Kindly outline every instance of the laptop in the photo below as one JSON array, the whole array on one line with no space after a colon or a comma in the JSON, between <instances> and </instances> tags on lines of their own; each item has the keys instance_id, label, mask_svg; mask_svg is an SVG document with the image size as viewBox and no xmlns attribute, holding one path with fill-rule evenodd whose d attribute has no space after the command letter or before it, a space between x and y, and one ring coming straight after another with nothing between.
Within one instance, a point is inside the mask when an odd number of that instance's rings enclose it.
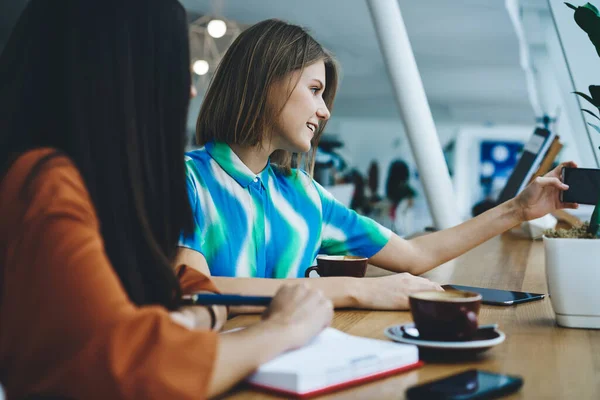
<instances>
[{"instance_id":1,"label":"laptop","mask_svg":"<svg viewBox=\"0 0 600 400\"><path fill-rule=\"evenodd\" d=\"M557 134L544 128L536 128L531 138L524 147L523 152L520 158L512 172L506 184L498 197L496 204L500 204L513 198L525 188L540 165Z\"/></svg>"}]
</instances>

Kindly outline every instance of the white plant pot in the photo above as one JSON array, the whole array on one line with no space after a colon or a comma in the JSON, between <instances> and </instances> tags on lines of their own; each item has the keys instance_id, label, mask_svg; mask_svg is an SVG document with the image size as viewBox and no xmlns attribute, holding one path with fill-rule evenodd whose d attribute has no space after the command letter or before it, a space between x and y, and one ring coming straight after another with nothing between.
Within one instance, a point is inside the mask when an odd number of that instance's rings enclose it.
<instances>
[{"instance_id":1,"label":"white plant pot","mask_svg":"<svg viewBox=\"0 0 600 400\"><path fill-rule=\"evenodd\" d=\"M550 238L544 237L546 275L550 299L559 326L578 328L589 328L600 329L600 239L582 239Z\"/></svg>"}]
</instances>

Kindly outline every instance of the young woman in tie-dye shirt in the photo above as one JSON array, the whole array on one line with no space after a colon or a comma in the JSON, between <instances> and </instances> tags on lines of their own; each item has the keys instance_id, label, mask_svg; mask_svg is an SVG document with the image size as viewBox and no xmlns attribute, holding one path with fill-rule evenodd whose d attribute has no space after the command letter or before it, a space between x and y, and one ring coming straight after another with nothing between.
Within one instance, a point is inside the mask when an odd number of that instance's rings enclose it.
<instances>
[{"instance_id":1,"label":"young woman in tie-dye shirt","mask_svg":"<svg viewBox=\"0 0 600 400\"><path fill-rule=\"evenodd\" d=\"M206 95L197 121L197 142L205 146L186 155L188 192L195 217L195 232L181 236L179 259L212 276L220 291L253 294L272 294L284 281L301 278L318 254L351 254L369 258L370 263L400 274L376 278L331 277L307 280L310 285L322 289L337 307L357 307L381 309L406 309L408 293L424 290L442 290L439 285L417 276L461 254L524 220L539 217L560 206L557 193L564 188L556 171L535 183L519 196L474 219L454 228L406 241L370 219L360 215L340 204L310 176L318 140L329 117L337 87L338 71L332 56L301 28L278 20L267 20L254 25L239 36L225 54Z\"/></svg>"}]
</instances>

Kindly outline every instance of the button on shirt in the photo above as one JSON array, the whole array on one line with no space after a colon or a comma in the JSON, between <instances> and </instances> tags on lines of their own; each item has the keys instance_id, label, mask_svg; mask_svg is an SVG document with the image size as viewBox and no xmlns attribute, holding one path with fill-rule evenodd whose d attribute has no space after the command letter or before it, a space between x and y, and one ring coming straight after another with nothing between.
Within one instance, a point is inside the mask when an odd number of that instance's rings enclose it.
<instances>
[{"instance_id":1,"label":"button on shirt","mask_svg":"<svg viewBox=\"0 0 600 400\"><path fill-rule=\"evenodd\" d=\"M187 153L185 159L187 170L187 188L195 220L194 234L180 237L180 245L200 252L206 258L211 274L215 276L281 278L304 277L305 269L314 264L317 254L372 256L384 247L392 233L374 221L347 208L336 200L304 171L293 169L291 175L287 176L274 165L269 163L258 175L253 173L237 156L226 143L210 142L203 148Z\"/></svg>"}]
</instances>

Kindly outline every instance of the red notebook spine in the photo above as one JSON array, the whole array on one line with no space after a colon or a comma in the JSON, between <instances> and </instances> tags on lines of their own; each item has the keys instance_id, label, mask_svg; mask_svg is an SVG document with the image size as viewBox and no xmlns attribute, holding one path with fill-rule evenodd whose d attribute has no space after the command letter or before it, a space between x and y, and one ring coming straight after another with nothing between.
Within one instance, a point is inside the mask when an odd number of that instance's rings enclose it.
<instances>
[{"instance_id":1,"label":"red notebook spine","mask_svg":"<svg viewBox=\"0 0 600 400\"><path fill-rule=\"evenodd\" d=\"M417 361L416 363L411 364L385 371L375 373L362 377L343 382L305 393L298 393L255 383L249 383L249 385L272 393L284 395L289 397L306 399L327 393L348 388L372 381L385 378L402 372L420 367L425 364L421 361Z\"/></svg>"}]
</instances>

